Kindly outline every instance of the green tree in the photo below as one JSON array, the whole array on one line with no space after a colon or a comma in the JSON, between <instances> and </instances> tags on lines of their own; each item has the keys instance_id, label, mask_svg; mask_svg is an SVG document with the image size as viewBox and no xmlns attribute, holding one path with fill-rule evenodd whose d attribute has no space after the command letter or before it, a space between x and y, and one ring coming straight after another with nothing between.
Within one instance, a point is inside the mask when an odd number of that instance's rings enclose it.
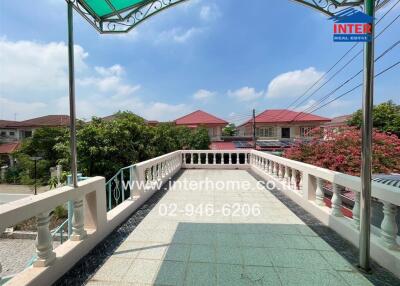
<instances>
[{"instance_id":1,"label":"green tree","mask_svg":"<svg viewBox=\"0 0 400 286\"><path fill-rule=\"evenodd\" d=\"M234 136L236 133L236 127L234 123L230 123L230 124L223 128L222 132L223 136Z\"/></svg>"},{"instance_id":2,"label":"green tree","mask_svg":"<svg viewBox=\"0 0 400 286\"><path fill-rule=\"evenodd\" d=\"M381 131L393 133L400 137L400 105L395 104L393 101L389 100L389 101L382 103L373 107L373 127ZM348 123L351 126L355 126L361 129L362 121L362 110L359 110L354 113L352 117Z\"/></svg>"}]
</instances>

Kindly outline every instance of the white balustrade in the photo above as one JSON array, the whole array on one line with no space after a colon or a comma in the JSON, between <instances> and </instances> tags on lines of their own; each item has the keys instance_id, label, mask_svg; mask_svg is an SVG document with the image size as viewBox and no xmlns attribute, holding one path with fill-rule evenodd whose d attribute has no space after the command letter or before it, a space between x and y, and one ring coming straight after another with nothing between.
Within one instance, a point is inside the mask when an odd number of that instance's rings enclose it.
<instances>
[{"instance_id":1,"label":"white balustrade","mask_svg":"<svg viewBox=\"0 0 400 286\"><path fill-rule=\"evenodd\" d=\"M398 249L398 245L396 241L398 231L398 227L396 223L397 206L392 204L392 203L384 201L382 201L383 205L383 211L384 217L381 224L381 232L380 232L382 243L383 241L384 245L390 249Z\"/></svg>"},{"instance_id":2,"label":"white balustrade","mask_svg":"<svg viewBox=\"0 0 400 286\"><path fill-rule=\"evenodd\" d=\"M44 212L37 215L37 235L35 244L36 248L37 258L32 265L35 267L44 267L49 265L53 263L56 257L56 255L53 249L52 237L49 229L50 217L49 212Z\"/></svg>"},{"instance_id":3,"label":"white balustrade","mask_svg":"<svg viewBox=\"0 0 400 286\"><path fill-rule=\"evenodd\" d=\"M316 180L316 204L320 206L325 206L324 198L323 183L324 183L322 178L317 177Z\"/></svg>"},{"instance_id":4,"label":"white balustrade","mask_svg":"<svg viewBox=\"0 0 400 286\"><path fill-rule=\"evenodd\" d=\"M332 189L333 195L331 201L332 204L331 209L331 214L335 216L342 216L342 212L341 211L342 205L341 192L342 188L338 184L334 184L332 185Z\"/></svg>"}]
</instances>

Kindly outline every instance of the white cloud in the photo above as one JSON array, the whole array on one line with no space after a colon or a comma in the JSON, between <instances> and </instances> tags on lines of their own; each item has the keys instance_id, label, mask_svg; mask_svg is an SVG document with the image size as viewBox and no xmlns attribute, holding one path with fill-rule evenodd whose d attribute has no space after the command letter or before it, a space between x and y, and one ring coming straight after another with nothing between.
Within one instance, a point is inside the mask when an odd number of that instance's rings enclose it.
<instances>
[{"instance_id":1,"label":"white cloud","mask_svg":"<svg viewBox=\"0 0 400 286\"><path fill-rule=\"evenodd\" d=\"M198 101L206 102L215 97L216 93L214 92L203 89L199 89L193 96L193 98Z\"/></svg>"},{"instance_id":2,"label":"white cloud","mask_svg":"<svg viewBox=\"0 0 400 286\"><path fill-rule=\"evenodd\" d=\"M0 38L0 64L2 72L0 79L0 119L13 119L16 112L17 119L21 120L48 114L69 114L68 93L68 85L67 48L64 43L41 43L26 41L9 41L5 38ZM189 108L183 104L176 105L159 102L149 102L139 95L141 85L129 83L125 78L124 67L117 64L107 67L98 66L92 67L85 62L88 54L81 46L75 46L76 76L76 103L78 117L88 119L94 116L103 116L111 114L119 110L129 110L150 119L163 120L173 119L182 114Z\"/></svg>"},{"instance_id":3,"label":"white cloud","mask_svg":"<svg viewBox=\"0 0 400 286\"><path fill-rule=\"evenodd\" d=\"M237 101L242 102L252 101L257 99L261 97L263 95L263 91L258 92L254 89L256 88L245 87L243 87L234 91L229 90L228 92L228 96L236 99Z\"/></svg>"},{"instance_id":4,"label":"white cloud","mask_svg":"<svg viewBox=\"0 0 400 286\"><path fill-rule=\"evenodd\" d=\"M188 29L178 28L174 28L163 32L159 34L158 38L155 43L164 42L169 42L173 41L173 42L182 44L186 42L197 34L199 34L203 32L203 28L192 27Z\"/></svg>"},{"instance_id":5,"label":"white cloud","mask_svg":"<svg viewBox=\"0 0 400 286\"><path fill-rule=\"evenodd\" d=\"M269 83L267 93L267 98L285 98L298 96L308 89L311 85L319 79L324 73L318 71L313 67L311 67L303 70L296 70L281 74L276 77Z\"/></svg>"},{"instance_id":6,"label":"white cloud","mask_svg":"<svg viewBox=\"0 0 400 286\"><path fill-rule=\"evenodd\" d=\"M46 44L28 41L9 41L4 37L0 39L0 66L2 70L2 75L0 79L1 92L5 94L13 95L25 93L33 97L43 92L54 92L67 89L67 76L68 71L67 62L67 47L63 42L58 43L52 42ZM86 69L85 59L88 55L81 46L75 46L75 59L76 73L78 74Z\"/></svg>"},{"instance_id":7,"label":"white cloud","mask_svg":"<svg viewBox=\"0 0 400 286\"><path fill-rule=\"evenodd\" d=\"M220 17L221 14L219 9L217 5L214 3L210 3L212 4L202 6L200 10L200 18L205 21L211 21L216 19Z\"/></svg>"}]
</instances>

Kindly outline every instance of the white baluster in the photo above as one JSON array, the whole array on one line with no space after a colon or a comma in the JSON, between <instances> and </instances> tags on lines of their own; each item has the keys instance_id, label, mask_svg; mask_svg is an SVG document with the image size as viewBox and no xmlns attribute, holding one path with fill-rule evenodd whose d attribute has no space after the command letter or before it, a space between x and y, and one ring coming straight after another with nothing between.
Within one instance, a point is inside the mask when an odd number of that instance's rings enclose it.
<instances>
[{"instance_id":1,"label":"white baluster","mask_svg":"<svg viewBox=\"0 0 400 286\"><path fill-rule=\"evenodd\" d=\"M353 222L356 229L359 230L360 226L360 194L359 192L355 192L355 198L354 205L352 211Z\"/></svg>"},{"instance_id":2,"label":"white baluster","mask_svg":"<svg viewBox=\"0 0 400 286\"><path fill-rule=\"evenodd\" d=\"M230 166L232 163L232 153L228 153L229 163Z\"/></svg>"},{"instance_id":3,"label":"white baluster","mask_svg":"<svg viewBox=\"0 0 400 286\"><path fill-rule=\"evenodd\" d=\"M206 155L205 153L206 159L205 163L208 165L208 155L210 154L206 153Z\"/></svg>"},{"instance_id":4,"label":"white baluster","mask_svg":"<svg viewBox=\"0 0 400 286\"><path fill-rule=\"evenodd\" d=\"M74 205L72 223L72 234L70 238L72 241L76 241L83 240L86 236L86 232L84 228L84 214L83 203L83 199L81 199L74 201Z\"/></svg>"},{"instance_id":5,"label":"white baluster","mask_svg":"<svg viewBox=\"0 0 400 286\"><path fill-rule=\"evenodd\" d=\"M270 159L269 161L268 168L268 172L271 176L273 172L273 163Z\"/></svg>"},{"instance_id":6,"label":"white baluster","mask_svg":"<svg viewBox=\"0 0 400 286\"><path fill-rule=\"evenodd\" d=\"M384 217L381 224L381 229L380 233L381 237L381 240L384 245L390 249L397 249L398 247L396 240L398 229L397 223L396 222L397 206L385 201L382 201L383 205L383 211Z\"/></svg>"},{"instance_id":7,"label":"white baluster","mask_svg":"<svg viewBox=\"0 0 400 286\"><path fill-rule=\"evenodd\" d=\"M289 172L289 168L290 167L286 166L285 167L284 182L287 184L289 184L290 180Z\"/></svg>"},{"instance_id":8,"label":"white baluster","mask_svg":"<svg viewBox=\"0 0 400 286\"><path fill-rule=\"evenodd\" d=\"M50 217L49 212L40 213L37 217L37 233L36 244L35 242L36 248L37 258L32 265L35 267L44 267L49 265L55 260L56 256L53 250L52 237L49 228Z\"/></svg>"},{"instance_id":9,"label":"white baluster","mask_svg":"<svg viewBox=\"0 0 400 286\"><path fill-rule=\"evenodd\" d=\"M302 193L303 181L303 173L299 171L298 174L299 177L297 189L298 191L299 189L300 193Z\"/></svg>"},{"instance_id":10,"label":"white baluster","mask_svg":"<svg viewBox=\"0 0 400 286\"><path fill-rule=\"evenodd\" d=\"M341 193L342 187L337 184L333 183L332 188L333 193L332 200L331 214L338 217L343 216L342 211L341 213L342 202Z\"/></svg>"},{"instance_id":11,"label":"white baluster","mask_svg":"<svg viewBox=\"0 0 400 286\"><path fill-rule=\"evenodd\" d=\"M191 163L193 166L194 162L194 153L191 153Z\"/></svg>"},{"instance_id":12,"label":"white baluster","mask_svg":"<svg viewBox=\"0 0 400 286\"><path fill-rule=\"evenodd\" d=\"M280 179L283 180L285 176L285 166L281 165L280 166Z\"/></svg>"},{"instance_id":13,"label":"white baluster","mask_svg":"<svg viewBox=\"0 0 400 286\"><path fill-rule=\"evenodd\" d=\"M213 153L213 163L215 166L216 162L216 153Z\"/></svg>"},{"instance_id":14,"label":"white baluster","mask_svg":"<svg viewBox=\"0 0 400 286\"><path fill-rule=\"evenodd\" d=\"M291 184L290 184L293 189L297 188L296 187L296 170L293 168L291 168Z\"/></svg>"},{"instance_id":15,"label":"white baluster","mask_svg":"<svg viewBox=\"0 0 400 286\"><path fill-rule=\"evenodd\" d=\"M320 206L325 206L324 199L323 185L323 181L322 179L317 177L316 180L316 204Z\"/></svg>"}]
</instances>

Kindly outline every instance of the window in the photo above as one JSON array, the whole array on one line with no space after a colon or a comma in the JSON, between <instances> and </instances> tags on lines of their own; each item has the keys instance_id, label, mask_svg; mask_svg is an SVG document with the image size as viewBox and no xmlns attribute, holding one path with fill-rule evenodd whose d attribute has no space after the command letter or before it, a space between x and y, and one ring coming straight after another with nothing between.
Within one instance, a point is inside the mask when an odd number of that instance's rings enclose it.
<instances>
[{"instance_id":1,"label":"window","mask_svg":"<svg viewBox=\"0 0 400 286\"><path fill-rule=\"evenodd\" d=\"M14 131L10 131L9 134L11 136L15 136L15 132Z\"/></svg>"},{"instance_id":2,"label":"window","mask_svg":"<svg viewBox=\"0 0 400 286\"><path fill-rule=\"evenodd\" d=\"M256 136L259 137L275 137L275 128L273 127L263 127L261 128L256 128Z\"/></svg>"},{"instance_id":3,"label":"window","mask_svg":"<svg viewBox=\"0 0 400 286\"><path fill-rule=\"evenodd\" d=\"M0 134L2 136L6 136L7 135L6 131L1 131Z\"/></svg>"},{"instance_id":4,"label":"window","mask_svg":"<svg viewBox=\"0 0 400 286\"><path fill-rule=\"evenodd\" d=\"M315 128L311 127L301 127L300 129L300 133L301 137L310 137L313 136L309 133Z\"/></svg>"}]
</instances>

